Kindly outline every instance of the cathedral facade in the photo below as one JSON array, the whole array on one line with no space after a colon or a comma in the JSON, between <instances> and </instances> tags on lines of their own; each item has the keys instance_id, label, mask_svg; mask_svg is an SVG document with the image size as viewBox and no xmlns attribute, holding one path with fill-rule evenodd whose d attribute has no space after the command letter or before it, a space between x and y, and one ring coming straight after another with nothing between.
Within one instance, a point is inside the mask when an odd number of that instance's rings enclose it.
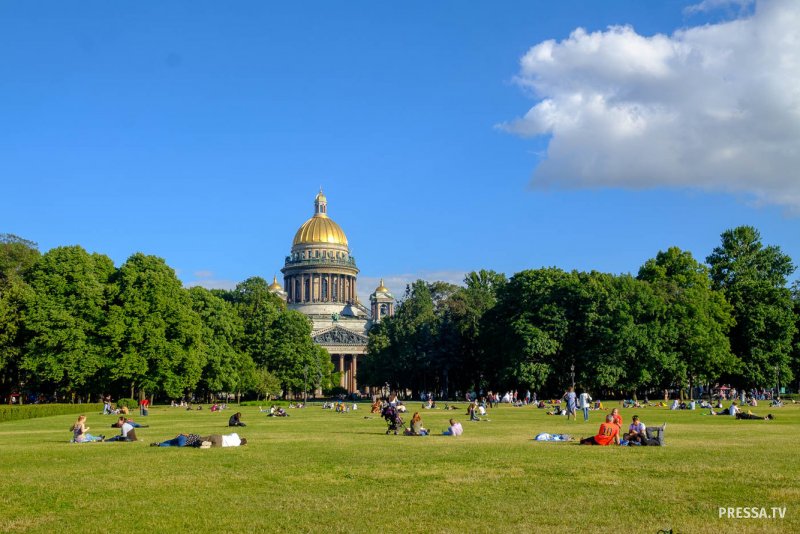
<instances>
[{"instance_id":1,"label":"cathedral facade","mask_svg":"<svg viewBox=\"0 0 800 534\"><path fill-rule=\"evenodd\" d=\"M288 307L306 315L312 322L312 337L315 343L327 349L340 376L340 385L352 393L359 391L357 376L358 360L366 355L368 334L372 324L394 313L394 297L382 282L370 296L370 310L359 301L357 290L357 276L359 272L355 258L351 255L348 240L340 226L329 217L326 196L320 191L314 201L314 213L296 232L289 255L284 260L282 287L275 277L269 289L286 301Z\"/></svg>"}]
</instances>

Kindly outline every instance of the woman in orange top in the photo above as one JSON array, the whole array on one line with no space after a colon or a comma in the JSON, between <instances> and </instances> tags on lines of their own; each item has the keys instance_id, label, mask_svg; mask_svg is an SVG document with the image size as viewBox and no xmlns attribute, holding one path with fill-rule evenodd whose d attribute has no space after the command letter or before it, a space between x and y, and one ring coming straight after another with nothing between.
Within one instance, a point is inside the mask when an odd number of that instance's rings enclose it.
<instances>
[{"instance_id":1,"label":"woman in orange top","mask_svg":"<svg viewBox=\"0 0 800 534\"><path fill-rule=\"evenodd\" d=\"M613 422L619 426L621 429L623 426L623 421L618 409L614 408L611 413L611 414L613 418Z\"/></svg>"}]
</instances>

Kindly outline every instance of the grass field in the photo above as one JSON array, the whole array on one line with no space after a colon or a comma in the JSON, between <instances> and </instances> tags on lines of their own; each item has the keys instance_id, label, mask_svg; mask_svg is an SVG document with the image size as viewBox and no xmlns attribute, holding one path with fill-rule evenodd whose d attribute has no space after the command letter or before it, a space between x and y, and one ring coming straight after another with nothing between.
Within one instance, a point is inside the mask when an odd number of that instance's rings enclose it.
<instances>
[{"instance_id":1,"label":"grass field","mask_svg":"<svg viewBox=\"0 0 800 534\"><path fill-rule=\"evenodd\" d=\"M343 415L316 406L290 411L289 418L269 418L252 408L241 408L247 427L238 432L251 442L245 447L220 449L156 448L147 445L183 432L226 433L229 412L213 413L154 406L148 418L135 418L151 427L136 430L141 442L69 444L73 415L0 423L0 529L4 532L381 532L641 532L800 532L800 405L773 410L775 421L736 421L729 417L702 416L700 411L671 412L664 408L622 410L626 428L635 412L650 426L668 422L666 447L583 447L573 443L538 443L531 440L538 432L567 433L580 437L594 434L605 412L592 412L590 423L567 421L534 408L500 407L490 411L491 422L469 423L463 412L423 411L423 425L439 433L453 414L465 425L463 437L406 437L384 435L385 423L362 408ZM786 508L785 519L719 519L719 507ZM92 434L114 435L113 417L87 413ZM763 416L771 410L761 406L754 411Z\"/></svg>"}]
</instances>

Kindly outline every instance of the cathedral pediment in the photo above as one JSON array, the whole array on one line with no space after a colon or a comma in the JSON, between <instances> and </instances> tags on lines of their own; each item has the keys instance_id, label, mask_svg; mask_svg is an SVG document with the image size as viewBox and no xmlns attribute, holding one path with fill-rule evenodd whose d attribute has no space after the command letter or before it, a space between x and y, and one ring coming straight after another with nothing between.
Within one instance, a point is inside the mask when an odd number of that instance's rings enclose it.
<instances>
[{"instance_id":1,"label":"cathedral pediment","mask_svg":"<svg viewBox=\"0 0 800 534\"><path fill-rule=\"evenodd\" d=\"M322 331L312 336L313 341L317 344L328 346L343 346L366 345L368 341L367 336L355 332L339 326L335 326L327 330Z\"/></svg>"}]
</instances>

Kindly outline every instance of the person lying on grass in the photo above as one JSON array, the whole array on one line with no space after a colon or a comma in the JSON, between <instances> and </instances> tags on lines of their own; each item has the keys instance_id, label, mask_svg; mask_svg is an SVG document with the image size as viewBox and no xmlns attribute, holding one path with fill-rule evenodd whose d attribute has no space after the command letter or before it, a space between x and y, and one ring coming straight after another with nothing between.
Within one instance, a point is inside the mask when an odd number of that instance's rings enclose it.
<instances>
[{"instance_id":1,"label":"person lying on grass","mask_svg":"<svg viewBox=\"0 0 800 534\"><path fill-rule=\"evenodd\" d=\"M73 433L72 442L79 443L100 441L104 441L105 437L104 435L94 436L88 433L89 427L85 425L86 419L86 415L80 415L75 423L70 429Z\"/></svg>"},{"instance_id":2,"label":"person lying on grass","mask_svg":"<svg viewBox=\"0 0 800 534\"><path fill-rule=\"evenodd\" d=\"M151 443L150 447L199 447L203 441L198 434L190 434L182 433L172 439L161 442L157 442Z\"/></svg>"},{"instance_id":3,"label":"person lying on grass","mask_svg":"<svg viewBox=\"0 0 800 534\"><path fill-rule=\"evenodd\" d=\"M769 414L763 417L750 413L751 412L746 413L738 412L735 417L738 420L773 420L774 418L773 414Z\"/></svg>"},{"instance_id":4,"label":"person lying on grass","mask_svg":"<svg viewBox=\"0 0 800 534\"><path fill-rule=\"evenodd\" d=\"M148 428L150 425L143 425L136 422L128 418L123 416L118 419L115 423L111 424L111 428L121 428L123 424L128 423L134 428Z\"/></svg>"},{"instance_id":5,"label":"person lying on grass","mask_svg":"<svg viewBox=\"0 0 800 534\"><path fill-rule=\"evenodd\" d=\"M581 445L595 445L606 446L613 443L618 446L620 442L619 435L619 431L620 427L614 422L614 416L611 414L607 414L605 422L601 424L597 435L582 439L580 442Z\"/></svg>"},{"instance_id":6,"label":"person lying on grass","mask_svg":"<svg viewBox=\"0 0 800 534\"><path fill-rule=\"evenodd\" d=\"M742 411L737 407L738 401L733 401L729 409L716 412L712 410L710 411L710 415L718 416L721 415L725 415L736 416ZM721 409L721 404L719 406Z\"/></svg>"},{"instance_id":7,"label":"person lying on grass","mask_svg":"<svg viewBox=\"0 0 800 534\"><path fill-rule=\"evenodd\" d=\"M200 448L223 447L235 447L247 445L247 438L240 438L237 433L233 433L226 435L214 434L200 438L201 440Z\"/></svg>"},{"instance_id":8,"label":"person lying on grass","mask_svg":"<svg viewBox=\"0 0 800 534\"><path fill-rule=\"evenodd\" d=\"M124 416L120 416L117 422L117 424L120 429L120 434L109 439L108 442L115 441L119 441L130 442L137 441L137 437L133 426L128 422Z\"/></svg>"}]
</instances>

